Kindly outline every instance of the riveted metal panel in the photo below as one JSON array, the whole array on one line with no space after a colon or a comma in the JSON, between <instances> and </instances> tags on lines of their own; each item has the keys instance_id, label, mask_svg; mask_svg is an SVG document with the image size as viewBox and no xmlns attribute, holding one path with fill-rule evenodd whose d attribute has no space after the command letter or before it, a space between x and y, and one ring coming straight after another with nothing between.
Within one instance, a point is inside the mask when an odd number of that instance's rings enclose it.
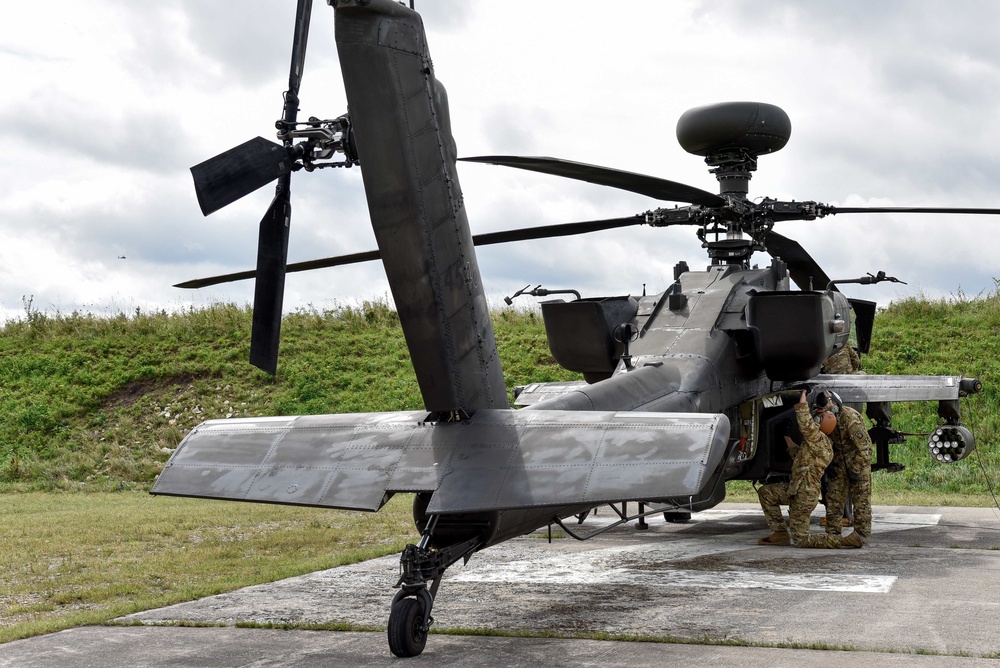
<instances>
[{"instance_id":1,"label":"riveted metal panel","mask_svg":"<svg viewBox=\"0 0 1000 668\"><path fill-rule=\"evenodd\" d=\"M392 492L433 492L427 512L448 513L559 506L610 501L663 498L697 493L706 477L719 465L729 433L728 419L722 415L616 412L483 410L461 423L426 423L424 412L312 416L283 422L244 420L212 421L199 426L182 442L151 491L159 494L307 505L377 511Z\"/></svg>"},{"instance_id":2,"label":"riveted metal panel","mask_svg":"<svg viewBox=\"0 0 1000 668\"><path fill-rule=\"evenodd\" d=\"M518 447L505 466L481 467L454 457L428 507L428 512L459 512L659 498L697 494L708 474L719 464L729 436L729 421L724 415L566 411L524 411L510 414L510 424L517 427Z\"/></svg>"},{"instance_id":3,"label":"riveted metal panel","mask_svg":"<svg viewBox=\"0 0 1000 668\"><path fill-rule=\"evenodd\" d=\"M515 399L515 406L522 407L528 406L572 392L588 385L585 381L561 381L557 382L534 383L523 387Z\"/></svg>"},{"instance_id":4,"label":"riveted metal panel","mask_svg":"<svg viewBox=\"0 0 1000 668\"><path fill-rule=\"evenodd\" d=\"M428 411L446 412L460 409L470 413L481 408L506 408L509 404L456 167L456 152L445 89L435 77L420 15L391 0L373 0L363 3L344 3L336 6L335 30L339 55L373 229L425 405Z\"/></svg>"},{"instance_id":5,"label":"riveted metal panel","mask_svg":"<svg viewBox=\"0 0 1000 668\"><path fill-rule=\"evenodd\" d=\"M375 511L384 503L390 475L414 434L427 428L421 423L427 413L420 411L388 414L358 414L210 421L198 426L185 438L167 464L151 491L160 494L308 505ZM437 485L435 476L416 491L432 491Z\"/></svg>"},{"instance_id":6,"label":"riveted metal panel","mask_svg":"<svg viewBox=\"0 0 1000 668\"><path fill-rule=\"evenodd\" d=\"M824 388L834 390L846 403L919 401L926 400L952 400L960 398L960 376L904 376L856 374L854 375L817 375L810 381Z\"/></svg>"}]
</instances>

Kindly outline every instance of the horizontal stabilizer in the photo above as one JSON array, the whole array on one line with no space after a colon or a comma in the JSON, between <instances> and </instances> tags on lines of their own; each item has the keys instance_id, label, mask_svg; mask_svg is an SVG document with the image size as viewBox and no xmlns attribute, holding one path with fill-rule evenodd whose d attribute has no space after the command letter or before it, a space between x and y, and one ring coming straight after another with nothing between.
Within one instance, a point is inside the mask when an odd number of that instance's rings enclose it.
<instances>
[{"instance_id":1,"label":"horizontal stabilizer","mask_svg":"<svg viewBox=\"0 0 1000 668\"><path fill-rule=\"evenodd\" d=\"M961 376L867 375L863 374L847 375L820 375L814 376L810 381L820 387L834 391L847 403L894 402L940 400L957 400L966 393Z\"/></svg>"},{"instance_id":2,"label":"horizontal stabilizer","mask_svg":"<svg viewBox=\"0 0 1000 668\"><path fill-rule=\"evenodd\" d=\"M157 494L292 504L372 511L378 510L394 492L432 492L429 513L449 513L656 499L697 494L721 461L730 432L729 420L725 415L566 411L515 411L508 409L480 409L470 420L456 423L429 423L426 412L351 414L208 421L193 429L178 447L150 492Z\"/></svg>"}]
</instances>

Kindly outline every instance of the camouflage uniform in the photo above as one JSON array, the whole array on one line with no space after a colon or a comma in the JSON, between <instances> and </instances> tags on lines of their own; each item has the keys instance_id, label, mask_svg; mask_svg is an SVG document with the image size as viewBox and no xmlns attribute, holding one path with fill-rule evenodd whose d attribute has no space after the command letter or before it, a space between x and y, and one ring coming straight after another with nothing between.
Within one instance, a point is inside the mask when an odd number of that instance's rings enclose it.
<instances>
[{"instance_id":1,"label":"camouflage uniform","mask_svg":"<svg viewBox=\"0 0 1000 668\"><path fill-rule=\"evenodd\" d=\"M860 368L860 357L853 347L846 342L842 347L831 355L822 365L821 372L827 374L854 374L859 372Z\"/></svg>"},{"instance_id":2,"label":"camouflage uniform","mask_svg":"<svg viewBox=\"0 0 1000 668\"><path fill-rule=\"evenodd\" d=\"M789 526L787 530L793 545L797 547L841 547L840 536L820 535L809 535L809 525L810 515L819 502L822 475L834 456L829 438L819 430L810 413L809 406L805 404L796 404L795 409L799 427L804 439L801 445L792 444L789 449L793 459L791 481L787 483L774 483L763 486L757 490L768 525L775 533L787 531L781 516L780 505L789 505Z\"/></svg>"},{"instance_id":3,"label":"camouflage uniform","mask_svg":"<svg viewBox=\"0 0 1000 668\"><path fill-rule=\"evenodd\" d=\"M871 476L872 444L863 419L859 412L844 405L837 416L837 426L830 437L833 445L834 459L827 472L828 482L826 493L826 530L828 534L840 536L844 505L849 492L854 504L854 531L866 542L871 533L872 512L871 507Z\"/></svg>"},{"instance_id":4,"label":"camouflage uniform","mask_svg":"<svg viewBox=\"0 0 1000 668\"><path fill-rule=\"evenodd\" d=\"M779 481L765 484L756 489L767 525L775 533L787 533L788 529L782 514L781 505L788 506L790 502L788 493L789 481Z\"/></svg>"},{"instance_id":5,"label":"camouflage uniform","mask_svg":"<svg viewBox=\"0 0 1000 668\"><path fill-rule=\"evenodd\" d=\"M853 347L849 343L845 343L842 347L833 353L822 365L821 373L847 375L864 373L860 368L860 357ZM848 498L845 484L843 458L835 446L834 453L834 461L828 469L826 474L825 485L826 495L824 501L828 507L830 503L830 487L834 486L834 497L844 501L838 516L843 517L848 508L847 504ZM840 535L840 528L832 527L825 521L827 533ZM863 409L863 404L848 404L860 413ZM847 513L848 520L853 523L853 510Z\"/></svg>"}]
</instances>

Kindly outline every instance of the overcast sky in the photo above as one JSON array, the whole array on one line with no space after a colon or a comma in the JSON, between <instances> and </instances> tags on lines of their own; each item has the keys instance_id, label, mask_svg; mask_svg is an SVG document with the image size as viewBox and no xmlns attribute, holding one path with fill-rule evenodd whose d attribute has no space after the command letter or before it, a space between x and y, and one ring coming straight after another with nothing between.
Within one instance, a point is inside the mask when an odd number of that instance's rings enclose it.
<instances>
[{"instance_id":1,"label":"overcast sky","mask_svg":"<svg viewBox=\"0 0 1000 668\"><path fill-rule=\"evenodd\" d=\"M555 156L668 178L717 193L718 187L701 158L684 153L674 138L677 117L691 107L728 100L764 101L781 106L792 118L792 138L782 152L761 157L749 195L847 205L1000 207L1000 3L981 1L663 1L488 2L484 0L419 0L437 75L448 89L459 155L506 154ZM295 0L51 0L6 6L0 36L0 317L18 317L28 296L36 309L109 312L252 300L252 281L190 292L170 287L181 280L253 268L258 222L274 192L270 186L207 218L200 215L188 168L258 134L272 140L287 80ZM909 284L844 288L849 295L882 302L920 293L932 297L991 292L1000 273L996 240L1000 217L857 215L781 224L776 231L800 241L834 279L884 270ZM478 255L488 295L494 303L526 284L578 289L588 296L662 291L677 260L700 268L708 264L691 228L623 230L482 249ZM631 215L661 205L654 200L597 186L487 165L461 164L460 174L473 232ZM358 168L295 174L289 262L374 249ZM322 0L315 0L299 115L332 118L346 111L333 34L334 11ZM285 309L333 306L388 294L379 263L288 276Z\"/></svg>"}]
</instances>

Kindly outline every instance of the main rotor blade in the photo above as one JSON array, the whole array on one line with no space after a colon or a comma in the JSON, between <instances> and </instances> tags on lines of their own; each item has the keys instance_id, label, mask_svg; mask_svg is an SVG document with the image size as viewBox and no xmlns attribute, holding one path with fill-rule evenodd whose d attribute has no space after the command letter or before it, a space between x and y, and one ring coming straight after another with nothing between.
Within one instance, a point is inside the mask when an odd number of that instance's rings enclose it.
<instances>
[{"instance_id":1,"label":"main rotor blade","mask_svg":"<svg viewBox=\"0 0 1000 668\"><path fill-rule=\"evenodd\" d=\"M481 246L525 240L549 238L587 233L642 224L646 221L642 214L629 217L542 226L474 235L473 239L474 245ZM359 263L381 259L380 251L375 250L288 264L285 273L290 273ZM252 270L187 281L176 284L172 287L192 289L253 278L257 275Z\"/></svg>"},{"instance_id":2,"label":"main rotor blade","mask_svg":"<svg viewBox=\"0 0 1000 668\"><path fill-rule=\"evenodd\" d=\"M550 238L588 233L643 224L645 223L645 216L641 214L627 217L570 223L556 224L474 235L472 240L476 246L481 246L526 240Z\"/></svg>"},{"instance_id":3,"label":"main rotor blade","mask_svg":"<svg viewBox=\"0 0 1000 668\"><path fill-rule=\"evenodd\" d=\"M262 370L273 375L276 371L281 322L291 209L289 187L290 177L281 178L274 198L260 223L255 291L252 318L250 362Z\"/></svg>"},{"instance_id":4,"label":"main rotor blade","mask_svg":"<svg viewBox=\"0 0 1000 668\"><path fill-rule=\"evenodd\" d=\"M943 207L841 207L829 206L825 208L825 213L832 215L854 213L908 213L931 214L958 214L981 215L1000 215L1000 209L994 208L965 208Z\"/></svg>"},{"instance_id":5,"label":"main rotor blade","mask_svg":"<svg viewBox=\"0 0 1000 668\"><path fill-rule=\"evenodd\" d=\"M290 273L332 267L377 260L381 258L380 252L376 250L368 251L334 257L286 264L286 273ZM193 289L254 278L257 274L253 269L244 271L187 281L172 285L178 288Z\"/></svg>"},{"instance_id":6,"label":"main rotor blade","mask_svg":"<svg viewBox=\"0 0 1000 668\"><path fill-rule=\"evenodd\" d=\"M772 231L764 235L764 242L768 253L775 257L779 258L786 263L791 279L801 290L825 290L831 279L801 245L797 242Z\"/></svg>"},{"instance_id":7,"label":"main rotor blade","mask_svg":"<svg viewBox=\"0 0 1000 668\"><path fill-rule=\"evenodd\" d=\"M198 201L204 216L210 214L290 172L293 160L285 146L257 137L190 168L194 181Z\"/></svg>"},{"instance_id":8,"label":"main rotor blade","mask_svg":"<svg viewBox=\"0 0 1000 668\"><path fill-rule=\"evenodd\" d=\"M728 203L725 199L712 193L694 187L660 178L588 164L547 157L497 156L480 156L459 159L464 161L486 163L511 167L574 179L629 191L666 201L682 202L711 207L720 207Z\"/></svg>"}]
</instances>

